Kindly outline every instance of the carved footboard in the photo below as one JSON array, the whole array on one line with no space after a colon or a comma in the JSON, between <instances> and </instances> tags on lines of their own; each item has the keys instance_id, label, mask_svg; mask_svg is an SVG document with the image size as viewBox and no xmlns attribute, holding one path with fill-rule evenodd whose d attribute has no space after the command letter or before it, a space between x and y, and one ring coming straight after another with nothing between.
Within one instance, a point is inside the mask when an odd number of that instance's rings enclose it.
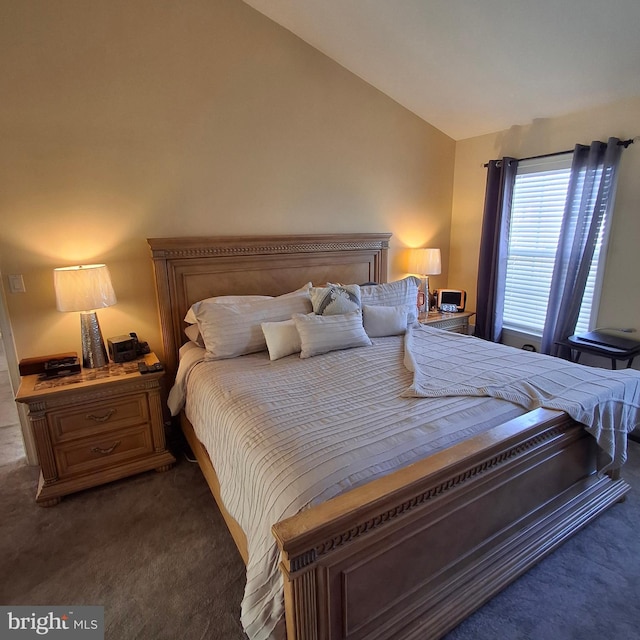
<instances>
[{"instance_id":1,"label":"carved footboard","mask_svg":"<svg viewBox=\"0 0 640 640\"><path fill-rule=\"evenodd\" d=\"M540 409L279 523L272 528L281 550L281 568L284 575L288 639L302 640L319 639L439 638L628 491L626 482L596 475L597 449L594 440L565 414Z\"/></svg>"}]
</instances>

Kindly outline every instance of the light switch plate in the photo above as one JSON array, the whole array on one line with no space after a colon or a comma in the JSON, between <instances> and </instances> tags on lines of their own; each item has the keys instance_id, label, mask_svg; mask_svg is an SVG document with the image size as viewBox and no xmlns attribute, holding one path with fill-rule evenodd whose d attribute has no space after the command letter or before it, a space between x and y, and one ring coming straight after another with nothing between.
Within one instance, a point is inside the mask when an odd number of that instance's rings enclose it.
<instances>
[{"instance_id":1,"label":"light switch plate","mask_svg":"<svg viewBox=\"0 0 640 640\"><path fill-rule=\"evenodd\" d=\"M8 275L9 285L9 291L12 293L26 293L23 277L21 274Z\"/></svg>"}]
</instances>

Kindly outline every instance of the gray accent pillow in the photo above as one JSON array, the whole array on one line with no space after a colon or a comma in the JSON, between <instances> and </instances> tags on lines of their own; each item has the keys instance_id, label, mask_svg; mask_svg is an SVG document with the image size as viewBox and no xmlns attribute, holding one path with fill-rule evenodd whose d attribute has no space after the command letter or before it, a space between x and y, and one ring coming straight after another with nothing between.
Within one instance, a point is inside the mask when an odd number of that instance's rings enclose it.
<instances>
[{"instance_id":1,"label":"gray accent pillow","mask_svg":"<svg viewBox=\"0 0 640 640\"><path fill-rule=\"evenodd\" d=\"M399 306L385 306L363 305L363 322L366 333L370 338L399 335L404 334L407 328L408 310L407 305Z\"/></svg>"},{"instance_id":2,"label":"gray accent pillow","mask_svg":"<svg viewBox=\"0 0 640 640\"><path fill-rule=\"evenodd\" d=\"M318 315L335 315L348 313L356 311L360 311L361 305L360 286L356 284L342 285L329 284L324 287L312 287L309 291L314 313Z\"/></svg>"}]
</instances>

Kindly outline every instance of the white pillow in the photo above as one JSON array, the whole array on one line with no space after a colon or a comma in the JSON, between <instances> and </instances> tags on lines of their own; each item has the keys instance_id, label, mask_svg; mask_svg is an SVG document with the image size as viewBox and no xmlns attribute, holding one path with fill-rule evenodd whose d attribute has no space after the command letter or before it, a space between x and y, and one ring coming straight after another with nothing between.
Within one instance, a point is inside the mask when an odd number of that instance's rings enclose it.
<instances>
[{"instance_id":1,"label":"white pillow","mask_svg":"<svg viewBox=\"0 0 640 640\"><path fill-rule=\"evenodd\" d=\"M300 290L274 298L250 301L244 300L233 302L214 302L206 304L206 300L197 308L196 315L198 324L207 352L206 359L211 360L224 359L261 351L266 349L265 337L261 326L262 322L274 322L290 319L294 313L308 313L312 309L307 287Z\"/></svg>"},{"instance_id":2,"label":"white pillow","mask_svg":"<svg viewBox=\"0 0 640 640\"><path fill-rule=\"evenodd\" d=\"M413 323L417 318L417 301L419 280L413 276L408 276L402 280L374 285L360 286L361 296L361 304L373 306L406 306L408 313L408 323Z\"/></svg>"},{"instance_id":3,"label":"white pillow","mask_svg":"<svg viewBox=\"0 0 640 640\"><path fill-rule=\"evenodd\" d=\"M346 285L341 285L329 284L325 287L313 287L309 290L314 312L319 315L331 315L342 314L360 310L360 288L358 284Z\"/></svg>"},{"instance_id":4,"label":"white pillow","mask_svg":"<svg viewBox=\"0 0 640 640\"><path fill-rule=\"evenodd\" d=\"M196 324L197 320L196 315L198 308L203 304L227 303L246 302L251 302L257 300L272 299L272 296L250 295L245 296L237 295L230 295L226 296L219 296L210 298L195 302L190 308L184 318L184 322L191 324Z\"/></svg>"},{"instance_id":5,"label":"white pillow","mask_svg":"<svg viewBox=\"0 0 640 640\"><path fill-rule=\"evenodd\" d=\"M277 322L267 322L261 324L270 358L273 361L281 358L301 351L301 345L300 336L295 323L293 319Z\"/></svg>"},{"instance_id":6,"label":"white pillow","mask_svg":"<svg viewBox=\"0 0 640 640\"><path fill-rule=\"evenodd\" d=\"M308 315L296 314L292 317L299 333L301 344L300 358L307 358L336 350L372 345L371 341L364 330L361 313L356 311L350 313L324 316L313 314Z\"/></svg>"},{"instance_id":7,"label":"white pillow","mask_svg":"<svg viewBox=\"0 0 640 640\"><path fill-rule=\"evenodd\" d=\"M407 324L408 310L406 305L398 306L381 306L363 305L363 322L365 331L370 338L398 335L402 334L406 332Z\"/></svg>"},{"instance_id":8,"label":"white pillow","mask_svg":"<svg viewBox=\"0 0 640 640\"><path fill-rule=\"evenodd\" d=\"M201 347L205 346L197 324L191 324L185 328L184 331L190 341L196 344Z\"/></svg>"}]
</instances>

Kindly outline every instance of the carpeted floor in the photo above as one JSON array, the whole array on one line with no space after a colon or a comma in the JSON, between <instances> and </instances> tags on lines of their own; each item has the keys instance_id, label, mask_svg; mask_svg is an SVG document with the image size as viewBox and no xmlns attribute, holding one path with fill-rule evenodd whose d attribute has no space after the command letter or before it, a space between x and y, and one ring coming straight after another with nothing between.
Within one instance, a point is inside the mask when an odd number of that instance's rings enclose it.
<instances>
[{"instance_id":1,"label":"carpeted floor","mask_svg":"<svg viewBox=\"0 0 640 640\"><path fill-rule=\"evenodd\" d=\"M244 581L243 566L197 466L180 457L177 466L165 474L148 473L66 497L58 506L44 510L33 502L38 470L17 462L0 467L2 534L0 541L0 604L40 604L45 605L100 604L105 605L106 638L113 640L209 639L232 640L244 638L238 620ZM448 635L446 640L606 640L639 638L640 630L640 444L630 443L630 460L624 474L634 487L626 502L618 504L483 607Z\"/></svg>"},{"instance_id":2,"label":"carpeted floor","mask_svg":"<svg viewBox=\"0 0 640 640\"><path fill-rule=\"evenodd\" d=\"M239 623L240 604L244 586L244 567L198 467L182 458L172 470L161 474L151 472L69 496L53 508L38 507L34 501L38 470L20 463L0 467L2 531L0 542L0 604L53 605L90 604L105 605L105 638L113 640L209 639L232 640L245 638Z\"/></svg>"}]
</instances>

